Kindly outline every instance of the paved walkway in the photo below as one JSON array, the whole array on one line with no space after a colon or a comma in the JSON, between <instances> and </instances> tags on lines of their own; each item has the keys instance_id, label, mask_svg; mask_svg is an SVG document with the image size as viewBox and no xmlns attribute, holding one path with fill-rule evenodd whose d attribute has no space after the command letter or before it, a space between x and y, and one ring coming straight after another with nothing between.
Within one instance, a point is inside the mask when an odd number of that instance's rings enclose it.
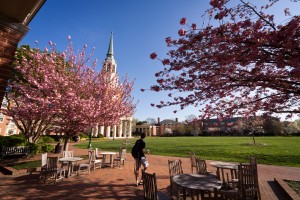
<instances>
[{"instance_id":1,"label":"paved walkway","mask_svg":"<svg viewBox=\"0 0 300 200\"><path fill-rule=\"evenodd\" d=\"M143 199L143 195L142 186L135 186L135 181L133 173L133 166L134 160L128 152L127 159L124 168L104 168L93 171L88 175L73 176L57 183L56 185L52 184L42 184L38 182L38 173L31 174L9 175L0 175L0 200L15 199L56 199L97 199L114 200L118 199L127 200L131 199L136 200ZM262 198L264 200L283 200L287 198L281 191L274 181L274 177L279 177L287 179L300 179L300 168L286 167L263 165L258 165L259 182ZM147 155L150 164L148 172L155 172L157 176L158 191L170 199L169 187L170 183L169 181L168 168L167 160L178 159L175 157L171 157ZM183 162L183 167L184 173L191 173L189 158L180 158ZM75 155L87 155L87 150L75 148L71 143L69 150L75 149ZM208 170L214 172L215 169L208 165Z\"/></svg>"}]
</instances>

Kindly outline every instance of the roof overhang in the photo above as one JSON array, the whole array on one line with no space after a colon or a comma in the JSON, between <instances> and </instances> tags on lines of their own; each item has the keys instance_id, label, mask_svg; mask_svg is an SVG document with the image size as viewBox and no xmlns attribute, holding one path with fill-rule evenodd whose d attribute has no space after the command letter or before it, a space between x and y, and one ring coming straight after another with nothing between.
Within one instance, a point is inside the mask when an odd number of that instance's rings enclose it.
<instances>
[{"instance_id":1,"label":"roof overhang","mask_svg":"<svg viewBox=\"0 0 300 200\"><path fill-rule=\"evenodd\" d=\"M0 20L8 20L12 22L19 23L23 24L23 25L27 26L42 6L45 2L47 0L4 0L6 1L1 1L0 6Z\"/></svg>"}]
</instances>

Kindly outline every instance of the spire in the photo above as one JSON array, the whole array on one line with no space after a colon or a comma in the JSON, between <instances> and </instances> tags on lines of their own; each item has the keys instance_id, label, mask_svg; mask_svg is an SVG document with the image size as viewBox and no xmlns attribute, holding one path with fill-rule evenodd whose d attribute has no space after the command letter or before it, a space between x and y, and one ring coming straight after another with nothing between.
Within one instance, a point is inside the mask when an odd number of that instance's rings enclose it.
<instances>
[{"instance_id":1,"label":"spire","mask_svg":"<svg viewBox=\"0 0 300 200\"><path fill-rule=\"evenodd\" d=\"M113 60L114 59L113 46L113 32L111 32L111 34L109 46L107 54L107 58L111 58Z\"/></svg>"}]
</instances>

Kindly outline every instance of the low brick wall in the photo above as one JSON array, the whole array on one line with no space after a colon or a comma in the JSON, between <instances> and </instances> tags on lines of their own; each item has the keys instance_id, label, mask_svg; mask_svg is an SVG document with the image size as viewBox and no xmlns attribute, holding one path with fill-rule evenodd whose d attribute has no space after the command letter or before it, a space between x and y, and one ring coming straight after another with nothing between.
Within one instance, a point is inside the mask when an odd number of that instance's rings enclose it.
<instances>
[{"instance_id":1,"label":"low brick wall","mask_svg":"<svg viewBox=\"0 0 300 200\"><path fill-rule=\"evenodd\" d=\"M286 183L283 179L276 177L275 176L274 180L286 193L290 198L292 200L300 200L300 196Z\"/></svg>"}]
</instances>

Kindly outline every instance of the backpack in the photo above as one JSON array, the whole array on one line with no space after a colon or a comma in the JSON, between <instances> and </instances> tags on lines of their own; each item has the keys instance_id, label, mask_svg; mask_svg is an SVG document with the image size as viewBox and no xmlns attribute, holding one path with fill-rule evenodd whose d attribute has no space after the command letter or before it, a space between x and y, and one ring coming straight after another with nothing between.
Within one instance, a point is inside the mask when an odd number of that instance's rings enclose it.
<instances>
[{"instance_id":1,"label":"backpack","mask_svg":"<svg viewBox=\"0 0 300 200\"><path fill-rule=\"evenodd\" d=\"M131 154L133 158L139 158L140 150L140 144L138 143L140 143L138 139L133 147L132 146Z\"/></svg>"}]
</instances>

